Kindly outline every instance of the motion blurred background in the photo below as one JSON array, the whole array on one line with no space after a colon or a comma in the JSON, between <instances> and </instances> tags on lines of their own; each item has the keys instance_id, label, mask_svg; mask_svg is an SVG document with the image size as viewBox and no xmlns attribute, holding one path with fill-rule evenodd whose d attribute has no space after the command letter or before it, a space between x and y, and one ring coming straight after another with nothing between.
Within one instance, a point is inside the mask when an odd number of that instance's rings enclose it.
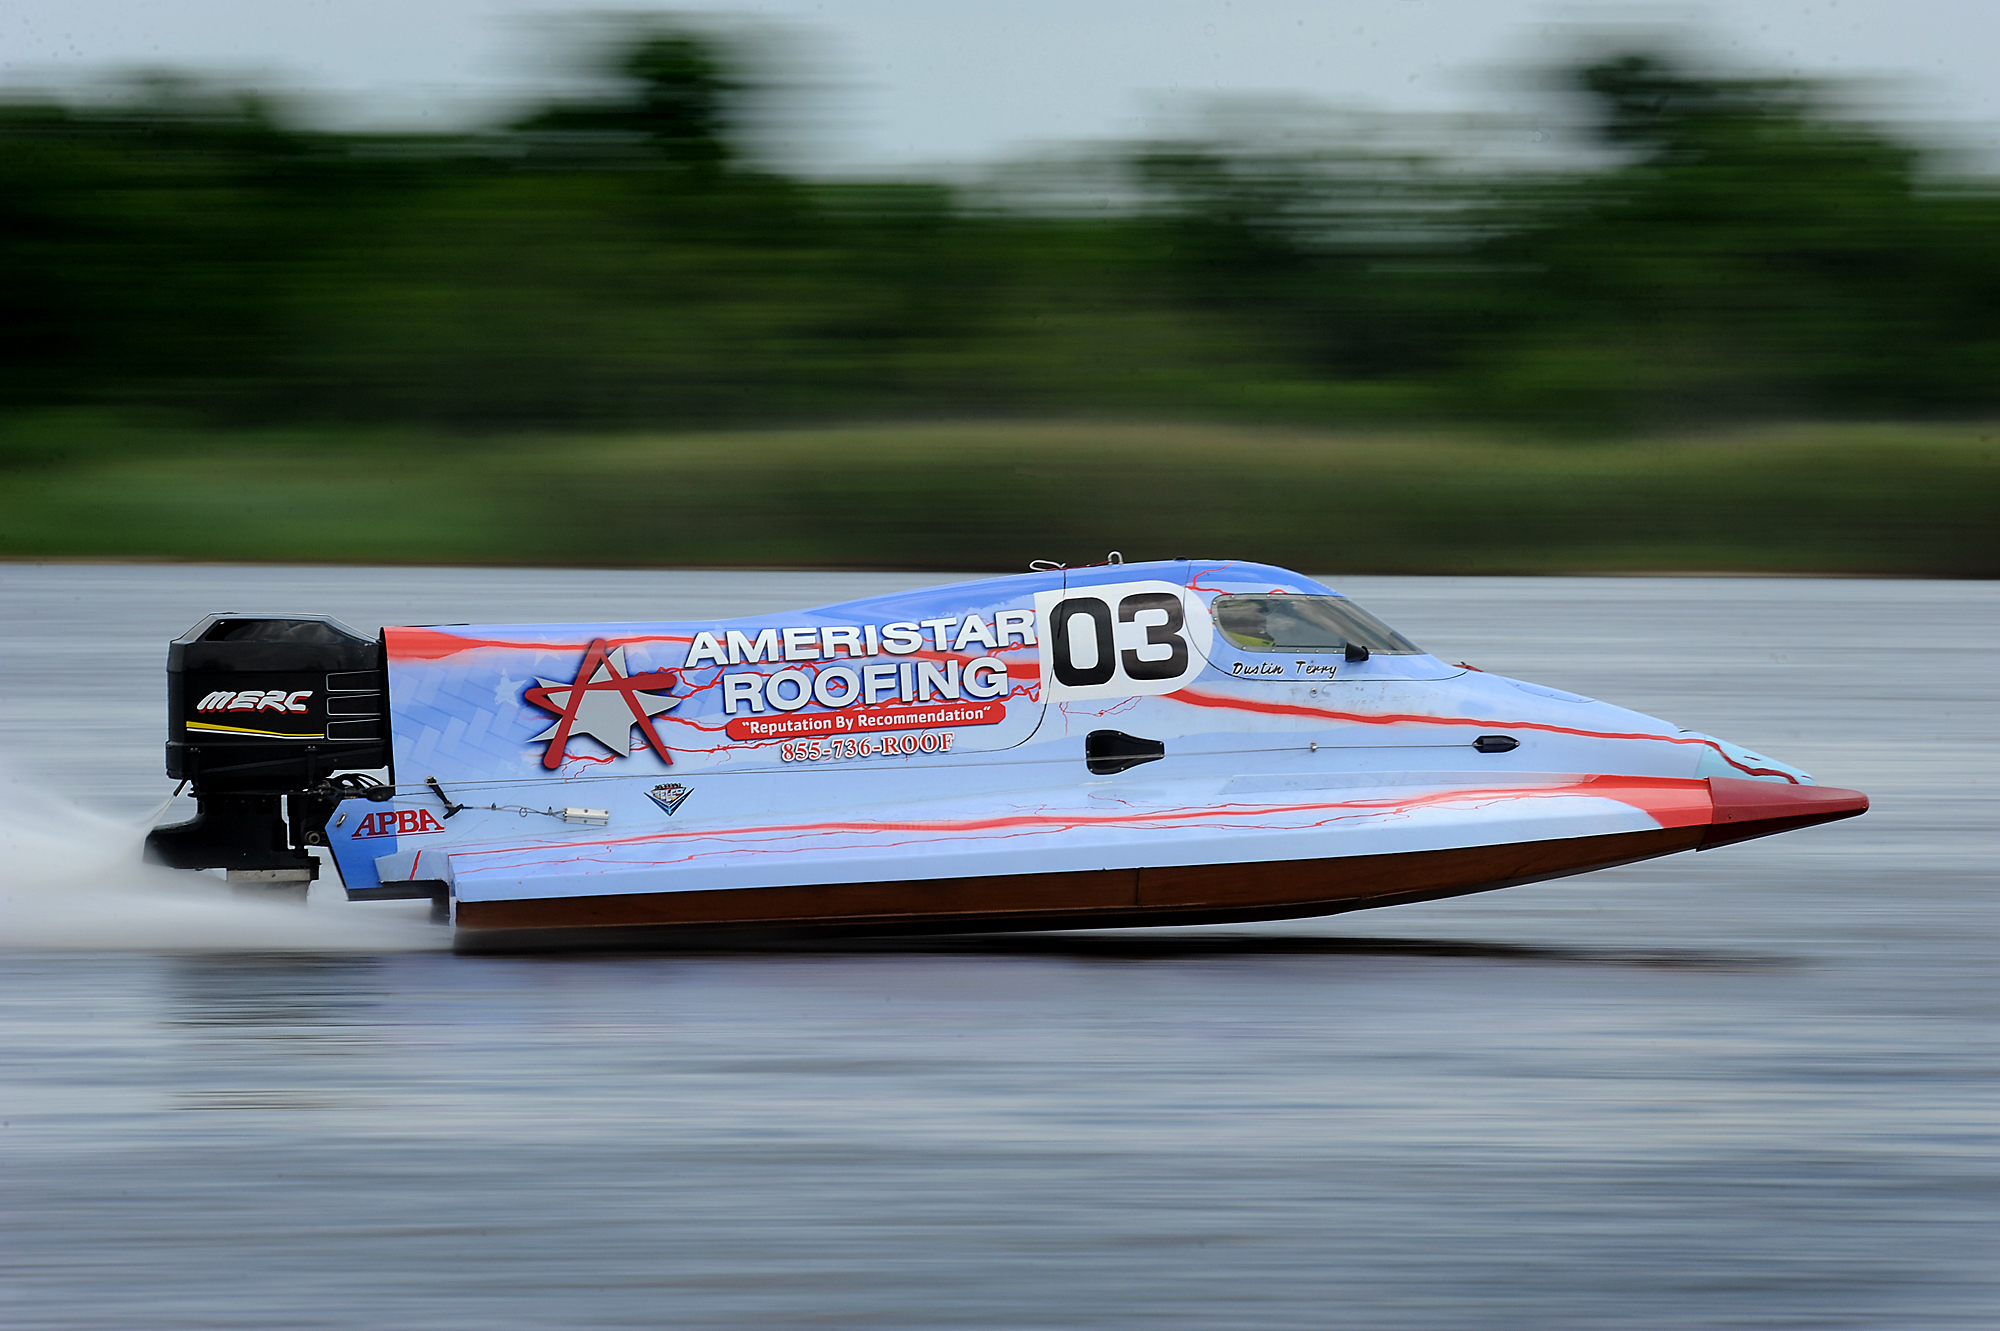
<instances>
[{"instance_id":1,"label":"motion blurred background","mask_svg":"<svg viewBox=\"0 0 2000 1331\"><path fill-rule=\"evenodd\" d=\"M422 95L471 67L425 45L425 23L502 26L498 10L421 5L344 52L406 76L398 97L328 91L322 30L264 8L254 34L279 71L126 64L174 12L120 22L115 7L23 8L0 72L0 555L358 562L1014 568L1030 560L1225 554L1349 572L1778 571L1994 576L2000 565L2000 170L1985 104L1933 71L1863 80L1685 16L1663 26L1607 9L1469 54L1449 0L1398 5L1105 8L1096 18L1019 15L1016 96L917 78L865 151L851 47L870 32L752 12L564 16L522 26L510 75ZM900 58L976 64L992 23L908 6ZM1178 44L1217 63L1213 77L1105 119L1110 93ZM1881 57L1972 44L1990 15L1915 5ZM185 5L182 53L236 52L230 5ZM1422 76L1455 91L1438 101L1387 94L1428 24L1438 36ZM1288 95L1267 80L1330 65L1345 71ZM1529 16L1505 5L1474 27L1481 38Z\"/></svg>"},{"instance_id":2,"label":"motion blurred background","mask_svg":"<svg viewBox=\"0 0 2000 1331\"><path fill-rule=\"evenodd\" d=\"M1578 0L839 0L714 0L708 12L593 14L581 0L9 0L0 5L0 561L0 801L0 1300L7 1328L1026 1327L1960 1331L1995 1325L1993 742L2000 729L2000 600L1992 583L1794 578L1411 578L1360 574L1660 572L2000 576L2000 5L1983 0L1749 0L1693 17ZM160 643L216 607L324 609L360 627L461 618L685 618L839 600L952 573L1107 553L1263 558L1327 575L1433 651L1731 736L1875 799L1863 820L1503 893L1249 930L690 957L453 958L413 903L320 903L283 919L122 864L169 794L158 753Z\"/></svg>"}]
</instances>

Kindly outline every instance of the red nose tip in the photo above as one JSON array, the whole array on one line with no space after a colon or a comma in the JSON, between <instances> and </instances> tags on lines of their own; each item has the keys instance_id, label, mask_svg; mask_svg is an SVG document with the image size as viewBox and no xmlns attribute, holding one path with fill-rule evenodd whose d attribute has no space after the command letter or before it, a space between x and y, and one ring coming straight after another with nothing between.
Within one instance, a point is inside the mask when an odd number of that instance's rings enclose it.
<instances>
[{"instance_id":1,"label":"red nose tip","mask_svg":"<svg viewBox=\"0 0 2000 1331\"><path fill-rule=\"evenodd\" d=\"M1869 809L1869 798L1860 792L1823 786L1781 784L1775 782L1729 778L1708 779L1713 807L1712 824L1699 849L1705 849L1858 815Z\"/></svg>"}]
</instances>

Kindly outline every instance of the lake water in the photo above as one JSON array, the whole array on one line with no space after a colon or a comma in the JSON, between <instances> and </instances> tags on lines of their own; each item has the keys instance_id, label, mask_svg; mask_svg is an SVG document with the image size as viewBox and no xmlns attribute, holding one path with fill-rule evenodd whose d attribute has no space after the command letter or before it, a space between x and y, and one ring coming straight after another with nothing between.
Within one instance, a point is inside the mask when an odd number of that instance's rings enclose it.
<instances>
[{"instance_id":1,"label":"lake water","mask_svg":"<svg viewBox=\"0 0 2000 1331\"><path fill-rule=\"evenodd\" d=\"M1741 579L1345 579L1336 583L1438 655L1625 704L1765 751L1875 798L1866 817L1752 844L1472 898L1287 924L701 956L457 957L409 904L348 905L323 884L304 911L235 901L200 877L138 867L136 843L171 789L161 771L164 643L210 610L323 610L367 631L384 622L703 617L816 603L917 582L887 575L13 565L0 567L0 1322L11 1328L1083 1327L1628 1328L1989 1328L2000 1324L2000 1122L1996 1122L1996 754L2000 754L2000 590L1995 584Z\"/></svg>"}]
</instances>

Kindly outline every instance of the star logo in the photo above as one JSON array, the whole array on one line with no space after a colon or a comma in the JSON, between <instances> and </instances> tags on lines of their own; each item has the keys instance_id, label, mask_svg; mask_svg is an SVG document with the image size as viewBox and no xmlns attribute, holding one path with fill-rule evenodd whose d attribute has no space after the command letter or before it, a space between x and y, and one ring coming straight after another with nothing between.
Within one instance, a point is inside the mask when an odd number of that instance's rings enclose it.
<instances>
[{"instance_id":1,"label":"star logo","mask_svg":"<svg viewBox=\"0 0 2000 1331\"><path fill-rule=\"evenodd\" d=\"M623 646L611 649L603 638L590 643L574 681L566 682L541 678L523 694L525 701L560 718L532 740L548 740L542 766L553 771L560 767L566 756L566 745L573 734L586 734L620 757L630 753L630 730L639 726L648 744L665 764L673 761L652 724L652 717L677 705L682 699L657 696L677 685L675 672L662 670L633 675L626 670Z\"/></svg>"}]
</instances>

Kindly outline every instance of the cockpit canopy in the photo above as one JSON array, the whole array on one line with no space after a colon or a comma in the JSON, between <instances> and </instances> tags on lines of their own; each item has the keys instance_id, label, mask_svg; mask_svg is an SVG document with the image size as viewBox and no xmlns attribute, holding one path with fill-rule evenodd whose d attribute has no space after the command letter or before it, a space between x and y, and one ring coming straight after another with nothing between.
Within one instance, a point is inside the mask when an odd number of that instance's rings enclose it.
<instances>
[{"instance_id":1,"label":"cockpit canopy","mask_svg":"<svg viewBox=\"0 0 2000 1331\"><path fill-rule=\"evenodd\" d=\"M1273 594L1223 594L1215 597L1211 609L1216 626L1227 640L1242 650L1257 652L1342 652L1351 644L1367 648L1371 654L1422 655L1420 648L1345 597L1323 595Z\"/></svg>"}]
</instances>

